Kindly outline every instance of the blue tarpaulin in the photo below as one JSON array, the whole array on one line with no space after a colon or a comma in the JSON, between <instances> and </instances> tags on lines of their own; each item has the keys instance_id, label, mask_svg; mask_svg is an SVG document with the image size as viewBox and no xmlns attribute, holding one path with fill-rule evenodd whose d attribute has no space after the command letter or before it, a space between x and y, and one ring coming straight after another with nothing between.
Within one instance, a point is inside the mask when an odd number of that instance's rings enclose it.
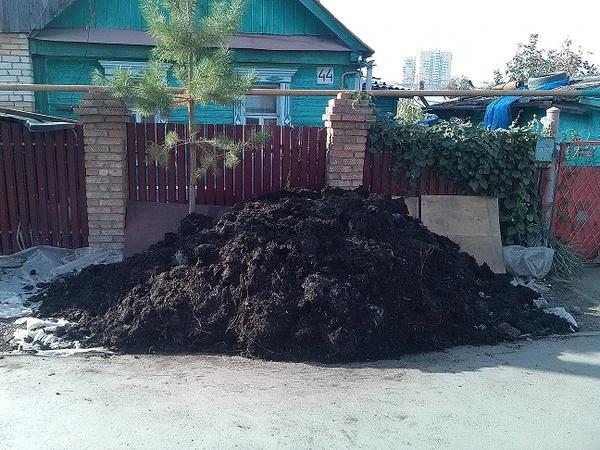
<instances>
[{"instance_id":1,"label":"blue tarpaulin","mask_svg":"<svg viewBox=\"0 0 600 450\"><path fill-rule=\"evenodd\" d=\"M496 99L487 106L484 118L484 126L487 128L492 130L500 128L507 129L511 123L511 104L520 98L520 96L507 96ZM567 77L566 79L550 82L539 86L532 90L551 90L569 84L570 78ZM529 88L523 87L517 90L529 90Z\"/></svg>"}]
</instances>

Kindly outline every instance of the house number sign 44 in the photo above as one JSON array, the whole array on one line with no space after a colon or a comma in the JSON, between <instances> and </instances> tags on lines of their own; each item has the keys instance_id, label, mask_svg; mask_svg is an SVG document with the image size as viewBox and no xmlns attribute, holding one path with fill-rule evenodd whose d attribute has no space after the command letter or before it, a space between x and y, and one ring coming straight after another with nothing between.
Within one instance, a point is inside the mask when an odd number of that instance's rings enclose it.
<instances>
[{"instance_id":1,"label":"house number sign 44","mask_svg":"<svg viewBox=\"0 0 600 450\"><path fill-rule=\"evenodd\" d=\"M327 84L333 84L334 82L334 71L333 67L317 67L317 83L318 85Z\"/></svg>"}]
</instances>

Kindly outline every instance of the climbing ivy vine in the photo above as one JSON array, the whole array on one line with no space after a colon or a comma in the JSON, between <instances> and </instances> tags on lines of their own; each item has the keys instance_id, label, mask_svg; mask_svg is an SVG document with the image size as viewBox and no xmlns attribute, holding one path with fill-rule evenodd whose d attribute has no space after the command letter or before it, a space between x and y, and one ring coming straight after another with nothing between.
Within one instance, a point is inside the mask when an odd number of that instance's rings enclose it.
<instances>
[{"instance_id":1,"label":"climbing ivy vine","mask_svg":"<svg viewBox=\"0 0 600 450\"><path fill-rule=\"evenodd\" d=\"M507 130L490 130L457 121L443 121L431 127L418 124L400 124L390 119L378 118L370 130L370 153L382 152L386 146L392 149L393 170L397 175L404 169L408 178L416 182L423 168L431 166L438 177L453 180L460 184L462 191L476 195L498 197L499 204L501 233L504 245L516 244L523 245L542 233L539 217L539 203L535 161L535 148L539 133L538 124L533 122L523 127L512 127Z\"/></svg>"}]
</instances>

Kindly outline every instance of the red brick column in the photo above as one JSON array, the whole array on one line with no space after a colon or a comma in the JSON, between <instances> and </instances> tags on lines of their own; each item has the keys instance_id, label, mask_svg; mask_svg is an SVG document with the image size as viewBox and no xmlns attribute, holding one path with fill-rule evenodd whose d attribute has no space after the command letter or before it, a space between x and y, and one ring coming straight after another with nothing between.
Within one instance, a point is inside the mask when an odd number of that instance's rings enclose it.
<instances>
[{"instance_id":1,"label":"red brick column","mask_svg":"<svg viewBox=\"0 0 600 450\"><path fill-rule=\"evenodd\" d=\"M367 135L370 127L375 118L368 99L356 100L353 93L341 93L334 99L330 100L323 119L328 130L327 148L326 186L351 190L363 185L363 169L366 152Z\"/></svg>"},{"instance_id":2,"label":"red brick column","mask_svg":"<svg viewBox=\"0 0 600 450\"><path fill-rule=\"evenodd\" d=\"M86 190L89 230L89 247L113 249L124 249L127 190L126 123L129 119L129 113L123 101L117 99L107 92L98 90L83 95L76 112L79 116L84 128L85 161L86 175Z\"/></svg>"}]
</instances>

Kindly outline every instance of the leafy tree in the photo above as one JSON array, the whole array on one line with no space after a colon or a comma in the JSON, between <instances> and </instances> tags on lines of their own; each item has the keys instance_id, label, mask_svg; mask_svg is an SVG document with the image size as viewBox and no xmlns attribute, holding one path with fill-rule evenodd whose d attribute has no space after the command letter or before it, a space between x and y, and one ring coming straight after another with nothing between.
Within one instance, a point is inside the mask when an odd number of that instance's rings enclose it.
<instances>
[{"instance_id":1,"label":"leafy tree","mask_svg":"<svg viewBox=\"0 0 600 450\"><path fill-rule=\"evenodd\" d=\"M199 138L196 132L195 109L197 105L215 104L228 105L239 101L255 82L255 73L240 75L234 68L232 51L228 47L229 39L239 31L244 7L244 0L211 1L207 11L202 11L202 2L198 0L142 0L142 12L148 24L148 32L154 38L156 45L152 50L149 68L142 71L140 78L135 78L130 70L123 69L117 70L112 80L103 79L98 72L95 77L95 81L105 85L117 97L134 99L134 109L144 116L149 116L160 110L161 114L167 116L174 107L187 107L189 136L184 140L172 131L168 135L163 146L154 145L148 149L149 158L164 164L168 163L172 149L183 144L189 144L189 213L193 212L196 200L195 187L197 180L210 166L217 171L217 159L213 150L216 147L224 150L225 163L230 167L238 163L238 154L243 150L245 143L235 143L222 135L214 139ZM169 72L181 89L177 91L169 88L166 66L170 66ZM197 158L200 151L200 166Z\"/></svg>"},{"instance_id":2,"label":"leafy tree","mask_svg":"<svg viewBox=\"0 0 600 450\"><path fill-rule=\"evenodd\" d=\"M530 77L538 77L556 71L563 71L572 76L583 76L596 75L600 73L595 65L584 59L584 53L580 47L574 50L571 38L567 37L563 42L559 50L545 50L538 47L539 38L538 34L531 34L529 37L529 42L525 44L519 43L517 47L517 52L513 58L507 63L506 75L508 75L509 81L522 81L526 82Z\"/></svg>"},{"instance_id":3,"label":"leafy tree","mask_svg":"<svg viewBox=\"0 0 600 450\"><path fill-rule=\"evenodd\" d=\"M452 77L449 81L442 89L447 90L470 90L474 88L472 81L464 75L460 75L458 76Z\"/></svg>"},{"instance_id":4,"label":"leafy tree","mask_svg":"<svg viewBox=\"0 0 600 450\"><path fill-rule=\"evenodd\" d=\"M482 88L485 89L491 89L495 87L495 86L502 85L506 83L500 69L494 69L493 74L493 79L483 83Z\"/></svg>"}]
</instances>

